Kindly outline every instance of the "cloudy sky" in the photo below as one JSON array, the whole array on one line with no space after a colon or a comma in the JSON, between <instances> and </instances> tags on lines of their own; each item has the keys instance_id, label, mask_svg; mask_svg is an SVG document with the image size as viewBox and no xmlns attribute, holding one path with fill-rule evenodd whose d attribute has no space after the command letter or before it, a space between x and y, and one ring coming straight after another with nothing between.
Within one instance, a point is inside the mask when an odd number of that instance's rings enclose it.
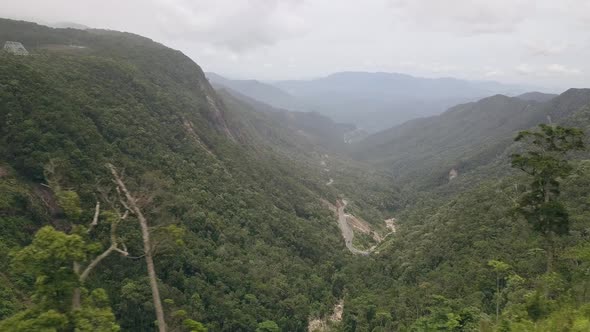
<instances>
[{"instance_id":1,"label":"cloudy sky","mask_svg":"<svg viewBox=\"0 0 590 332\"><path fill-rule=\"evenodd\" d=\"M558 89L569 87L590 87L590 1L584 0L282 0L0 0L1 16L45 22L75 22L98 28L107 28L138 33L180 50L191 57L207 71L214 71L233 78L280 79L312 78L339 71L376 71L399 72L428 77L450 76L470 79L522 83Z\"/></svg>"}]
</instances>

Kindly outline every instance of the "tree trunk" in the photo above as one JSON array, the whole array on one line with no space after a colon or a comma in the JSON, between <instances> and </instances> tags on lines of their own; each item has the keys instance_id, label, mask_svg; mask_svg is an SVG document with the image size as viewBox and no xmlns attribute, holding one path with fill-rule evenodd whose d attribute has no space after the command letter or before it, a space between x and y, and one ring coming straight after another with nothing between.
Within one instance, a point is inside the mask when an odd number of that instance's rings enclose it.
<instances>
[{"instance_id":1,"label":"tree trunk","mask_svg":"<svg viewBox=\"0 0 590 332\"><path fill-rule=\"evenodd\" d=\"M134 208L138 214L137 215L140 222L142 233L144 248L146 263L148 271L148 276L150 281L150 285L152 290L154 305L158 322L159 332L166 332L166 326L164 318L164 313L161 301L157 282L157 278L153 261L150 238L149 237L149 230L148 225L146 220L139 210L140 209Z\"/></svg>"},{"instance_id":2,"label":"tree trunk","mask_svg":"<svg viewBox=\"0 0 590 332\"><path fill-rule=\"evenodd\" d=\"M81 293L80 286L73 288L72 301L72 309L73 311L77 310L81 308ZM80 271L80 265L78 262L74 262L73 267L73 269L76 275L79 275Z\"/></svg>"},{"instance_id":3,"label":"tree trunk","mask_svg":"<svg viewBox=\"0 0 590 332\"><path fill-rule=\"evenodd\" d=\"M552 273L554 270L554 239L553 232L549 231L546 237L547 247L546 252L547 250L547 273Z\"/></svg>"},{"instance_id":4,"label":"tree trunk","mask_svg":"<svg viewBox=\"0 0 590 332\"><path fill-rule=\"evenodd\" d=\"M500 300L500 278L498 273L497 272L496 279L496 287L497 285L496 292L496 323L498 322L499 318Z\"/></svg>"},{"instance_id":5,"label":"tree trunk","mask_svg":"<svg viewBox=\"0 0 590 332\"><path fill-rule=\"evenodd\" d=\"M118 186L125 196L128 206L137 217L141 227L144 249L145 257L152 294L153 300L159 331L160 332L166 332L166 325L164 316L164 312L160 297L152 254L148 222L139 208L136 203L136 199L129 192L113 166L109 165L112 174Z\"/></svg>"},{"instance_id":6,"label":"tree trunk","mask_svg":"<svg viewBox=\"0 0 590 332\"><path fill-rule=\"evenodd\" d=\"M554 268L554 239L553 232L550 228L546 235L546 239L547 247L546 251L547 261L546 271L549 273L553 272ZM546 182L543 187L544 193L544 202L547 204L550 200L550 189Z\"/></svg>"}]
</instances>

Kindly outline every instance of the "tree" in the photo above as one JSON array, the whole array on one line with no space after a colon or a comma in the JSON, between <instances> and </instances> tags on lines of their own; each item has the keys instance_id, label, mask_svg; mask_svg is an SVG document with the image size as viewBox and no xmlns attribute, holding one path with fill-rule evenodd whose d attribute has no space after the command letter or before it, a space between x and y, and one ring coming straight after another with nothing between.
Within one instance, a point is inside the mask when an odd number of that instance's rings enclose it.
<instances>
[{"instance_id":1,"label":"tree","mask_svg":"<svg viewBox=\"0 0 590 332\"><path fill-rule=\"evenodd\" d=\"M501 261L495 260L489 260L488 265L494 270L496 277L496 290L495 294L496 302L496 323L499 318L500 307L500 303L502 299L501 285L501 281L505 276L506 272L511 269L510 265Z\"/></svg>"},{"instance_id":2,"label":"tree","mask_svg":"<svg viewBox=\"0 0 590 332\"><path fill-rule=\"evenodd\" d=\"M256 331L257 332L278 332L281 330L280 329L277 324L273 321L266 320L268 321L264 321L258 324Z\"/></svg>"},{"instance_id":3,"label":"tree","mask_svg":"<svg viewBox=\"0 0 590 332\"><path fill-rule=\"evenodd\" d=\"M106 164L110 171L117 186L117 190L121 196L121 203L126 209L128 211L136 216L140 224L142 234L144 250L144 255L146 262L150 284L157 321L158 327L160 332L166 332L165 316L157 282L157 277L153 260L153 247L150 238L149 223L138 205L139 199L133 196L126 186L116 169L112 164ZM147 199L148 204L152 199Z\"/></svg>"},{"instance_id":4,"label":"tree","mask_svg":"<svg viewBox=\"0 0 590 332\"><path fill-rule=\"evenodd\" d=\"M522 154L513 154L511 158L513 167L521 170L532 177L528 192L521 197L517 210L533 227L538 232L545 238L547 261L547 272L553 272L555 234L559 236L569 233L569 216L563 204L559 201L560 187L560 180L571 174L573 168L566 158L569 152L577 150L583 150L585 146L583 140L584 134L580 129L540 124L538 131L520 131L514 141L521 141L527 143L527 150Z\"/></svg>"},{"instance_id":5,"label":"tree","mask_svg":"<svg viewBox=\"0 0 590 332\"><path fill-rule=\"evenodd\" d=\"M24 274L36 277L35 290L33 294L34 305L28 309L0 322L0 331L12 331L16 332L41 331L53 332L73 330L83 332L114 332L119 331L119 327L115 322L114 314L108 304L106 293L101 289L94 289L89 296L85 296L78 306L71 305L80 284L80 276L73 268L74 264L85 260L96 248L95 244L87 244L79 234L66 234L47 226L40 229L36 234L32 243L15 254L13 264L16 270Z\"/></svg>"},{"instance_id":6,"label":"tree","mask_svg":"<svg viewBox=\"0 0 590 332\"><path fill-rule=\"evenodd\" d=\"M110 246L95 257L84 267L82 260L88 259L87 255L73 261L73 272L77 276L79 285L73 289L71 305L73 310L80 309L81 303L81 289L92 271L97 267L100 262L109 256L112 252L117 252L124 256L128 256L128 252L124 244L119 243L121 242L117 235L117 228L120 223L127 218L129 212L120 213L119 208L113 204L113 211L108 211L102 212L102 217L110 226ZM58 170L63 167L62 160L52 159L44 168L44 175L48 183L47 187L51 188L55 195L58 202L64 213L70 222L74 223L80 218L82 211L80 199L77 193L72 190L64 190L61 185L62 177ZM83 238L91 234L95 227L98 226L101 215L101 206L98 200L95 205L94 214L92 220L87 227L77 225L72 228L74 233ZM105 200L109 201L105 194Z\"/></svg>"}]
</instances>

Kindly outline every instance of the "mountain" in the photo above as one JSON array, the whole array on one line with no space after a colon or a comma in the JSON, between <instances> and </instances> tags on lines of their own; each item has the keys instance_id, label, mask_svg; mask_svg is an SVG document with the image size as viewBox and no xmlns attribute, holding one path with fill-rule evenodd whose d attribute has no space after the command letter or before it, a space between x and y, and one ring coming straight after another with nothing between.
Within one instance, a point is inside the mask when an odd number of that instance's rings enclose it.
<instances>
[{"instance_id":1,"label":"mountain","mask_svg":"<svg viewBox=\"0 0 590 332\"><path fill-rule=\"evenodd\" d=\"M552 94L537 92L528 92L517 96L516 97L520 99L530 101L545 102L550 100L558 96L557 94Z\"/></svg>"},{"instance_id":2,"label":"mountain","mask_svg":"<svg viewBox=\"0 0 590 332\"><path fill-rule=\"evenodd\" d=\"M439 113L452 106L498 93L514 94L524 92L524 88L513 85L506 85L495 82L485 82L467 81L450 78L429 79L394 73L341 72L317 79L305 81L278 81L266 83L254 80L231 80L214 73L205 74L215 87L225 87L242 95L280 109L303 111L315 111L340 122L355 124L360 131L374 132L385 129L412 119Z\"/></svg>"},{"instance_id":3,"label":"mountain","mask_svg":"<svg viewBox=\"0 0 590 332\"><path fill-rule=\"evenodd\" d=\"M108 331L154 331L154 312L137 212L127 213L120 188L105 164L113 164L136 199L126 201L138 205L149 222L157 283L170 329L222 331L254 331L261 323L290 331L306 331L309 317L327 312L342 294L334 275L348 258L333 214L322 202L336 202L337 195L327 181L319 158L315 160L299 133L265 114L216 93L199 66L182 53L135 34L98 30L55 29L26 22L0 19L0 42L11 40L22 42L32 55L20 56L0 52L0 258L0 331L66 330L65 325ZM90 267L90 261L115 244L126 257L114 252L99 263L82 285L73 266ZM73 312L72 294L81 287L81 310ZM301 154L291 158L303 147Z\"/></svg>"},{"instance_id":4,"label":"mountain","mask_svg":"<svg viewBox=\"0 0 590 332\"><path fill-rule=\"evenodd\" d=\"M590 208L590 153L583 149L583 132L590 132L590 89L570 89L555 97L531 93L514 97L498 94L454 106L441 114L408 121L349 145L342 141L354 127L333 121L322 114L279 109L223 85L212 86L199 66L181 52L134 34L101 30L56 29L25 22L0 19L0 41L22 41L30 55L0 54L0 331L22 332L119 331L318 331L322 332L465 331L590 331ZM516 141L517 133L524 128L536 134ZM519 167L511 167L511 154L520 153ZM362 81L347 91L360 91Z\"/></svg>"},{"instance_id":5,"label":"mountain","mask_svg":"<svg viewBox=\"0 0 590 332\"><path fill-rule=\"evenodd\" d=\"M373 132L383 130L411 119L437 114L456 104L472 101L488 96L500 93L507 94L518 94L526 91L523 87L492 82L469 81L450 78L421 78L408 75L395 73L341 72L317 79L302 81L278 81L272 83L277 87L298 98L319 112L331 117L337 121L354 123L361 128Z\"/></svg>"},{"instance_id":6,"label":"mountain","mask_svg":"<svg viewBox=\"0 0 590 332\"><path fill-rule=\"evenodd\" d=\"M258 124L265 123L262 128L265 132L270 128L284 134L289 133L296 133L298 137L294 137L284 141L292 144L306 142L306 147L299 150L302 151L312 151L323 154L337 151L342 152L346 149L347 137L356 131L355 125L335 123L330 119L316 112L304 112L290 111L273 107L248 97L240 93L225 87L221 87L217 89L218 93L224 100L227 105L232 105L237 109L251 109L253 113L259 114ZM261 130L257 130L262 136L267 135ZM288 154L293 155L293 151L287 150ZM269 138L270 141L277 143L275 139Z\"/></svg>"},{"instance_id":7,"label":"mountain","mask_svg":"<svg viewBox=\"0 0 590 332\"><path fill-rule=\"evenodd\" d=\"M590 298L568 295L590 290L585 272L590 265L588 202L590 181L590 156L587 143L590 130L590 89L569 89L563 93L540 102L498 95L454 107L438 116L415 120L371 136L354 147L359 160L371 162L397 176L392 183L401 186L408 205L396 214L396 234L380 244L375 260L359 261L345 267L343 272L349 289L342 330L421 331L573 331L590 329L590 320L584 310L590 302ZM537 156L560 159L559 171L572 167L570 174L557 178L552 205L564 207L565 219L542 218L568 230L560 233L540 231L534 219L522 212L543 175L511 166L511 154L527 152L538 162ZM546 130L560 133L556 125L580 129L585 135L586 149L564 154L552 150L548 136L536 126L541 123L552 124ZM559 239L556 271L550 269L552 240L551 235ZM531 140L513 141L521 129L536 133L537 144ZM544 166L536 163L535 172ZM546 144L545 149L535 145Z\"/></svg>"},{"instance_id":8,"label":"mountain","mask_svg":"<svg viewBox=\"0 0 590 332\"><path fill-rule=\"evenodd\" d=\"M47 25L54 28L61 28L59 29L67 28L83 30L90 29L90 27L85 25L73 22L55 22L57 23L49 24Z\"/></svg>"},{"instance_id":9,"label":"mountain","mask_svg":"<svg viewBox=\"0 0 590 332\"><path fill-rule=\"evenodd\" d=\"M210 72L205 74L213 86L217 88L225 87L241 94L242 95L267 104L276 108L297 111L302 111L311 110L304 103L288 93L274 86L254 80L231 80L214 73Z\"/></svg>"},{"instance_id":10,"label":"mountain","mask_svg":"<svg viewBox=\"0 0 590 332\"><path fill-rule=\"evenodd\" d=\"M511 143L517 131L527 129L549 121L559 121L570 116L583 107L590 104L590 89L571 89L545 102L526 100L521 97L511 97L497 95L474 102L458 105L437 116L412 120L403 124L370 136L355 146L355 156L361 160L369 161L390 172L403 182L412 182L416 185L436 185L447 183L451 171L462 173L495 160Z\"/></svg>"}]
</instances>

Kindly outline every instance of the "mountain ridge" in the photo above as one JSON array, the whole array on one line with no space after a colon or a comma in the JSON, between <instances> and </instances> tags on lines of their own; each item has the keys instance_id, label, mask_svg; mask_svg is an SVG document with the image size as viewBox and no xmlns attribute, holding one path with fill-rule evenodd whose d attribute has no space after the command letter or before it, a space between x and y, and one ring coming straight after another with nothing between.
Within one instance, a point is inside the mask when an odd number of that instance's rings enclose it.
<instances>
[{"instance_id":1,"label":"mountain ridge","mask_svg":"<svg viewBox=\"0 0 590 332\"><path fill-rule=\"evenodd\" d=\"M517 131L531 128L540 123L563 120L590 103L590 89L569 89L556 97L550 98L544 102L531 101L499 94L473 102L457 105L436 116L412 120L400 125L372 135L357 144L354 148L356 157L365 161L371 160L380 167L385 168L400 177L400 181L405 182L419 174L430 174L423 181L430 185L447 183L447 174L452 168L462 172L486 163L492 160L511 144L511 139Z\"/></svg>"}]
</instances>

